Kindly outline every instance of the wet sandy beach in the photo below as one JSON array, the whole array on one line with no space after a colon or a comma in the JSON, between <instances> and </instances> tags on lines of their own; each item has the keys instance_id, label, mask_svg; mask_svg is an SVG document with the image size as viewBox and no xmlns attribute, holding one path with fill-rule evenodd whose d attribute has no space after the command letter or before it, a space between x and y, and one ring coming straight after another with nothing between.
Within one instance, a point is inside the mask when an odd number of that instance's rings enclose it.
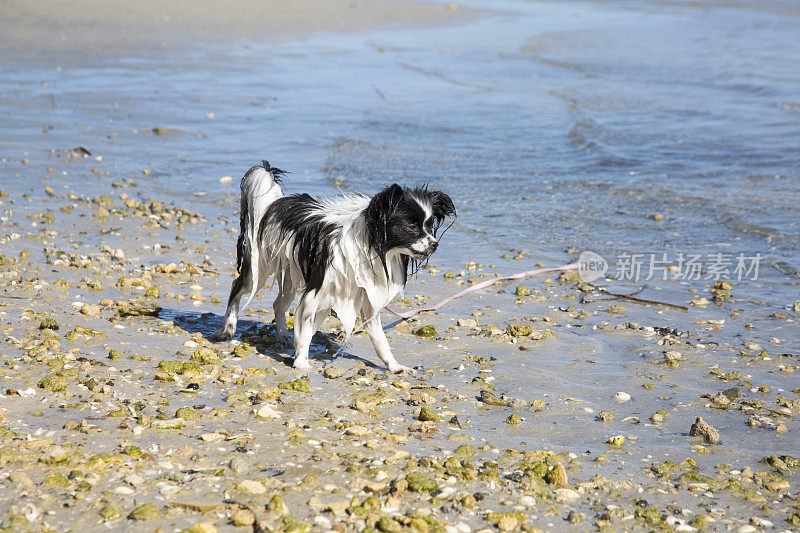
<instances>
[{"instance_id":1,"label":"wet sandy beach","mask_svg":"<svg viewBox=\"0 0 800 533\"><path fill-rule=\"evenodd\" d=\"M0 210L0 325L3 363L0 418L0 527L15 531L261 531L478 531L647 530L776 531L800 528L798 333L797 281L778 265L794 265L793 223L781 213L795 198L793 177L774 158L775 197L754 200L744 232L731 237L735 222L716 232L674 206L673 189L703 195L700 183L663 181L664 197L647 197L636 177L613 190L611 175L566 178L554 168L624 144L585 119L560 147L532 129L524 132L555 151L550 159L518 150L518 128L492 140L513 111L538 113L534 125L560 120L556 108L522 104L521 65L533 55L555 61L534 25L596 18L596 23L681 19L683 7L621 14L614 6L503 3L499 13L478 2L465 6L359 3L354 32L339 32L330 16L299 37L290 20L302 20L302 6L283 15L281 40L235 39L194 49L156 45L134 53L103 53L77 66L42 49L24 62L6 60L2 68ZM315 338L311 373L296 373L289 365L292 354L275 342L270 291L264 291L243 315L234 342L214 344L206 338L219 327L235 265L239 177L261 157L288 171L287 191L332 194L338 189L371 193L385 183L428 181L452 193L461 214L429 265L411 280L396 310L425 306L488 277L567 263L590 247L610 258L619 251L678 253L683 240L708 251L733 242L731 251L771 254L758 283L679 279L627 281L613 274L589 284L567 274L498 285L392 327L387 334L400 362L417 368L415 375L386 375L363 334L344 341L332 317ZM519 38L520 52L506 52L516 71L470 40L502 29ZM541 166L547 182L504 174L498 158L504 143L521 156L504 167ZM504 93L466 68L483 61L506 73ZM686 307L681 309L610 297L597 287L628 294L644 286L640 297ZM519 187L521 195L476 195L472 184L481 179L497 190ZM768 232L758 212L772 202L776 214ZM711 426L689 435L698 416ZM712 216L725 217L726 198ZM477 137L487 153L474 152ZM602 238L586 230L601 226Z\"/></svg>"}]
</instances>

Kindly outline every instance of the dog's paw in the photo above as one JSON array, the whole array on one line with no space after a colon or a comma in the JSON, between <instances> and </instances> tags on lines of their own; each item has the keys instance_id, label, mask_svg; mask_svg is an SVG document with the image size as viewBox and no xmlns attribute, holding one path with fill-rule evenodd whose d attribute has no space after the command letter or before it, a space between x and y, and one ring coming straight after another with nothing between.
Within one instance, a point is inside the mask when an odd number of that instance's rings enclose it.
<instances>
[{"instance_id":1,"label":"dog's paw","mask_svg":"<svg viewBox=\"0 0 800 533\"><path fill-rule=\"evenodd\" d=\"M288 348L293 348L293 338L291 334L287 332L283 333L278 332L278 340L281 345Z\"/></svg>"},{"instance_id":2,"label":"dog's paw","mask_svg":"<svg viewBox=\"0 0 800 533\"><path fill-rule=\"evenodd\" d=\"M226 326L212 334L207 337L212 342L219 342L228 341L232 339L235 331L232 327L230 328Z\"/></svg>"},{"instance_id":3,"label":"dog's paw","mask_svg":"<svg viewBox=\"0 0 800 533\"><path fill-rule=\"evenodd\" d=\"M312 369L311 365L307 359L295 359L292 365L294 369L304 371L308 371Z\"/></svg>"},{"instance_id":4,"label":"dog's paw","mask_svg":"<svg viewBox=\"0 0 800 533\"><path fill-rule=\"evenodd\" d=\"M400 364L396 364L388 367L389 372L397 374L397 373L406 372L412 374L416 373L416 369Z\"/></svg>"}]
</instances>

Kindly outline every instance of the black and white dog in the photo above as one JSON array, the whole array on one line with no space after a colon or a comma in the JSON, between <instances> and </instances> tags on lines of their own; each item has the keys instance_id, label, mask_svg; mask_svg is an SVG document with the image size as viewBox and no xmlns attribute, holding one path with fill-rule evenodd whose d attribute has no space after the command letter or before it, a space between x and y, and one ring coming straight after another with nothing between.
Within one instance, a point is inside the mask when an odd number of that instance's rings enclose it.
<instances>
[{"instance_id":1,"label":"black and white dog","mask_svg":"<svg viewBox=\"0 0 800 533\"><path fill-rule=\"evenodd\" d=\"M223 327L214 337L231 339L235 333L241 298L246 295L245 308L273 273L279 293L273 304L279 340L289 347L292 342L284 317L298 290L301 294L294 318L294 368L310 369L308 355L312 337L332 309L342 323L348 336L353 332L359 315L378 355L392 373L411 369L395 361L383 330L379 313L405 286L409 271L438 248L437 231L447 218L456 216L455 206L447 194L425 188L408 188L393 184L371 198L361 195L349 194L330 199L316 199L307 194L284 195L280 185L283 172L265 162L248 170L241 182L240 233L237 244L237 276L232 286Z\"/></svg>"}]
</instances>

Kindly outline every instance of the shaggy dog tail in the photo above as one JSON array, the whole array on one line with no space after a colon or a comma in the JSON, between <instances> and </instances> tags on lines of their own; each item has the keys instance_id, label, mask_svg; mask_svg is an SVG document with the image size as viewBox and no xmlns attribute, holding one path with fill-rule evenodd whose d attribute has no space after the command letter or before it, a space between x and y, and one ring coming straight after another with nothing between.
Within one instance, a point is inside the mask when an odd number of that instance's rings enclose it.
<instances>
[{"instance_id":1,"label":"shaggy dog tail","mask_svg":"<svg viewBox=\"0 0 800 533\"><path fill-rule=\"evenodd\" d=\"M260 247L258 242L259 226L268 208L275 200L283 195L281 188L281 177L285 172L277 168L271 167L268 161L264 160L261 165L254 166L247 171L241 181L240 220L240 232L237 242L237 271L245 283L249 283L251 289L243 308L247 306L253 298L260 287L259 274L262 270L259 263L265 259L260 257Z\"/></svg>"}]
</instances>

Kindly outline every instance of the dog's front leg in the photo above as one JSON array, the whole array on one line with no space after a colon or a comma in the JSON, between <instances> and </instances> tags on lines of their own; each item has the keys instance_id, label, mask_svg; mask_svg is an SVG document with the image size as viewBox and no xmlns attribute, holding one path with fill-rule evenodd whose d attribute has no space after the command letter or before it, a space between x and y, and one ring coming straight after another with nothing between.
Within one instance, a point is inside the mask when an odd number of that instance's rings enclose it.
<instances>
[{"instance_id":1,"label":"dog's front leg","mask_svg":"<svg viewBox=\"0 0 800 533\"><path fill-rule=\"evenodd\" d=\"M300 370L310 370L311 366L309 362L309 352L311 341L317 325L316 316L319 303L317 299L317 292L312 293L304 293L296 309L294 325L295 336L294 340L295 352L293 367Z\"/></svg>"},{"instance_id":2,"label":"dog's front leg","mask_svg":"<svg viewBox=\"0 0 800 533\"><path fill-rule=\"evenodd\" d=\"M393 355L389 344L382 326L380 315L376 314L373 318L366 322L364 328L367 332L378 356L386 365L389 371L393 373L399 373L404 371L413 372L415 371L411 368L397 362ZM366 312L372 312L372 309L365 309Z\"/></svg>"}]
</instances>

